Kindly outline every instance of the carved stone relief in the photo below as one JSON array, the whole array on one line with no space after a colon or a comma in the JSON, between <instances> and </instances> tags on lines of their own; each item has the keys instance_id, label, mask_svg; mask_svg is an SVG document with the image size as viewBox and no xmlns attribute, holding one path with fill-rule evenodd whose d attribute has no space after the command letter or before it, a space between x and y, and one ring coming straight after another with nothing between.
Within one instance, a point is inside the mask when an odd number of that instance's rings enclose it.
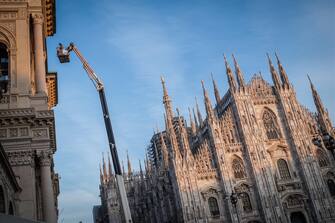
<instances>
[{"instance_id":1,"label":"carved stone relief","mask_svg":"<svg viewBox=\"0 0 335 223\"><path fill-rule=\"evenodd\" d=\"M39 162L40 166L50 166L51 164L51 153L46 151L43 151L39 153Z\"/></svg>"},{"instance_id":2,"label":"carved stone relief","mask_svg":"<svg viewBox=\"0 0 335 223\"><path fill-rule=\"evenodd\" d=\"M9 151L8 150L7 155L9 159L10 164L15 166L16 165L33 165L34 163L34 156L33 151L15 151L13 152Z\"/></svg>"},{"instance_id":3,"label":"carved stone relief","mask_svg":"<svg viewBox=\"0 0 335 223\"><path fill-rule=\"evenodd\" d=\"M3 96L0 100L0 104L8 104L9 102L9 97L7 95L3 95Z\"/></svg>"},{"instance_id":4,"label":"carved stone relief","mask_svg":"<svg viewBox=\"0 0 335 223\"><path fill-rule=\"evenodd\" d=\"M48 133L48 129L46 128L42 129L33 129L32 132L34 138L42 139L44 138L48 138L49 134Z\"/></svg>"},{"instance_id":5,"label":"carved stone relief","mask_svg":"<svg viewBox=\"0 0 335 223\"><path fill-rule=\"evenodd\" d=\"M19 116L34 115L34 110L32 108L28 108L28 109L8 110L4 110L0 111L0 117L10 117L15 116L15 117Z\"/></svg>"},{"instance_id":6,"label":"carved stone relief","mask_svg":"<svg viewBox=\"0 0 335 223\"><path fill-rule=\"evenodd\" d=\"M299 194L296 194L288 196L284 203L284 206L287 208L293 208L302 207L304 204L303 196Z\"/></svg>"},{"instance_id":7,"label":"carved stone relief","mask_svg":"<svg viewBox=\"0 0 335 223\"><path fill-rule=\"evenodd\" d=\"M11 11L0 11L0 20L15 20L17 17L17 12Z\"/></svg>"},{"instance_id":8,"label":"carved stone relief","mask_svg":"<svg viewBox=\"0 0 335 223\"><path fill-rule=\"evenodd\" d=\"M4 139L7 138L11 138L24 137L28 137L29 135L29 127L20 127L18 128L4 128L0 129L0 138Z\"/></svg>"},{"instance_id":9,"label":"carved stone relief","mask_svg":"<svg viewBox=\"0 0 335 223\"><path fill-rule=\"evenodd\" d=\"M10 31L14 36L16 32L15 27L15 22L0 22L0 26L4 27L5 28L9 31ZM1 16L1 11L0 14Z\"/></svg>"},{"instance_id":10,"label":"carved stone relief","mask_svg":"<svg viewBox=\"0 0 335 223\"><path fill-rule=\"evenodd\" d=\"M0 138L7 138L7 129L0 129Z\"/></svg>"},{"instance_id":11,"label":"carved stone relief","mask_svg":"<svg viewBox=\"0 0 335 223\"><path fill-rule=\"evenodd\" d=\"M19 7L18 12L17 18L20 19L26 19L27 17L27 13L26 9L22 8L20 8Z\"/></svg>"},{"instance_id":12,"label":"carved stone relief","mask_svg":"<svg viewBox=\"0 0 335 223\"><path fill-rule=\"evenodd\" d=\"M28 127L22 127L24 128L20 128L20 136L28 136L28 130L29 132Z\"/></svg>"},{"instance_id":13,"label":"carved stone relief","mask_svg":"<svg viewBox=\"0 0 335 223\"><path fill-rule=\"evenodd\" d=\"M50 111L39 111L36 113L36 117L38 118L53 117L54 117L54 113L51 109Z\"/></svg>"},{"instance_id":14,"label":"carved stone relief","mask_svg":"<svg viewBox=\"0 0 335 223\"><path fill-rule=\"evenodd\" d=\"M18 137L18 129L16 128L10 128L9 131L9 136L10 138L17 137Z\"/></svg>"}]
</instances>

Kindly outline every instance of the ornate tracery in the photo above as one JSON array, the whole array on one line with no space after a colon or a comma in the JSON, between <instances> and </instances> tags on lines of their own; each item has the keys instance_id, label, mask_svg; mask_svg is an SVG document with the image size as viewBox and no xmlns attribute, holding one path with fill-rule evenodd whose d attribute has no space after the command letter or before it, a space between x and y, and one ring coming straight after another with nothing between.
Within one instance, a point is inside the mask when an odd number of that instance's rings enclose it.
<instances>
[{"instance_id":1,"label":"ornate tracery","mask_svg":"<svg viewBox=\"0 0 335 223\"><path fill-rule=\"evenodd\" d=\"M237 179L241 179L246 177L245 169L243 163L243 161L239 158L235 158L232 162L232 168L234 176Z\"/></svg>"},{"instance_id":2,"label":"ornate tracery","mask_svg":"<svg viewBox=\"0 0 335 223\"><path fill-rule=\"evenodd\" d=\"M277 139L281 138L281 134L277 121L276 116L273 112L268 109L265 109L263 113L263 118L262 116L264 126L266 133L267 138L271 140L272 139Z\"/></svg>"},{"instance_id":3,"label":"ornate tracery","mask_svg":"<svg viewBox=\"0 0 335 223\"><path fill-rule=\"evenodd\" d=\"M316 153L316 156L320 167L327 167L329 165L329 161L327 156L325 152L323 150L319 149L318 149Z\"/></svg>"},{"instance_id":4,"label":"ornate tracery","mask_svg":"<svg viewBox=\"0 0 335 223\"><path fill-rule=\"evenodd\" d=\"M251 212L252 210L252 206L250 198L248 193L247 192L243 192L243 194L242 192L240 196L241 198L243 211L246 212Z\"/></svg>"},{"instance_id":5,"label":"ornate tracery","mask_svg":"<svg viewBox=\"0 0 335 223\"><path fill-rule=\"evenodd\" d=\"M287 162L283 159L279 159L277 162L277 165L281 180L282 179L291 179L291 177L289 169Z\"/></svg>"}]
</instances>

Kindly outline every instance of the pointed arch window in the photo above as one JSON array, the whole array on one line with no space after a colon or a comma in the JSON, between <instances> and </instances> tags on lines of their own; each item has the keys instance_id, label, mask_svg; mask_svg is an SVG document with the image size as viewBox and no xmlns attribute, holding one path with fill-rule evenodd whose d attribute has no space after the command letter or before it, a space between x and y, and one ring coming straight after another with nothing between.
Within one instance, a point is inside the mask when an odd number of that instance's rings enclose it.
<instances>
[{"instance_id":1,"label":"pointed arch window","mask_svg":"<svg viewBox=\"0 0 335 223\"><path fill-rule=\"evenodd\" d=\"M238 179L246 178L246 175L244 166L242 160L239 158L235 158L232 162L232 167L234 175L235 178Z\"/></svg>"},{"instance_id":2,"label":"pointed arch window","mask_svg":"<svg viewBox=\"0 0 335 223\"><path fill-rule=\"evenodd\" d=\"M2 186L0 186L0 213L6 213L5 196L4 191Z\"/></svg>"},{"instance_id":3,"label":"pointed arch window","mask_svg":"<svg viewBox=\"0 0 335 223\"><path fill-rule=\"evenodd\" d=\"M324 151L320 149L318 149L316 153L317 158L319 165L322 169L322 167L327 167L329 165L329 161L327 156L325 152L326 151Z\"/></svg>"},{"instance_id":4,"label":"pointed arch window","mask_svg":"<svg viewBox=\"0 0 335 223\"><path fill-rule=\"evenodd\" d=\"M277 121L276 116L273 112L268 109L265 109L265 110L262 117L264 126L266 133L266 135L269 140L273 139L277 139L281 138L281 134Z\"/></svg>"},{"instance_id":5,"label":"pointed arch window","mask_svg":"<svg viewBox=\"0 0 335 223\"><path fill-rule=\"evenodd\" d=\"M0 42L0 96L8 91L9 70L9 57L8 50L7 46L3 43Z\"/></svg>"},{"instance_id":6,"label":"pointed arch window","mask_svg":"<svg viewBox=\"0 0 335 223\"><path fill-rule=\"evenodd\" d=\"M332 197L335 197L335 183L332 179L328 179L327 181L327 185L330 193Z\"/></svg>"},{"instance_id":7,"label":"pointed arch window","mask_svg":"<svg viewBox=\"0 0 335 223\"><path fill-rule=\"evenodd\" d=\"M213 197L210 197L208 200L209 209L211 214L211 216L216 217L220 215L220 213L218 205L217 199Z\"/></svg>"},{"instance_id":8,"label":"pointed arch window","mask_svg":"<svg viewBox=\"0 0 335 223\"><path fill-rule=\"evenodd\" d=\"M251 212L252 210L252 206L250 198L248 193L244 192L240 195L241 198L243 210L245 212Z\"/></svg>"},{"instance_id":9,"label":"pointed arch window","mask_svg":"<svg viewBox=\"0 0 335 223\"><path fill-rule=\"evenodd\" d=\"M277 161L277 165L278 169L281 179L288 180L286 179L291 179L291 174L290 176L289 168L287 163L284 159L280 159Z\"/></svg>"}]
</instances>

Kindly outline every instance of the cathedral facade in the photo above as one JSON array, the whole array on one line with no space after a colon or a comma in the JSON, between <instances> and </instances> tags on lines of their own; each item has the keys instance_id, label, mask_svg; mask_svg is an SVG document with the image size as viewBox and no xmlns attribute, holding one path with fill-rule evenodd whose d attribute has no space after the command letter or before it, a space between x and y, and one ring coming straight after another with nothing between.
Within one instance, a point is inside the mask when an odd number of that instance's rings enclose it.
<instances>
[{"instance_id":1,"label":"cathedral facade","mask_svg":"<svg viewBox=\"0 0 335 223\"><path fill-rule=\"evenodd\" d=\"M13 180L2 177L0 183L0 212L20 216L27 219L36 220L51 223L56 223L58 213L57 197L59 193L59 180L58 175L54 170L53 155L56 151L55 124L53 108L57 103L57 73L48 72L46 39L55 33L55 0L0 0L0 141L6 154L3 159L5 164L9 163L4 170L11 168L12 172L8 170L7 176L14 176Z\"/></svg>"},{"instance_id":2,"label":"cathedral facade","mask_svg":"<svg viewBox=\"0 0 335 223\"><path fill-rule=\"evenodd\" d=\"M258 222L277 223L294 223L335 222L335 173L334 130L328 112L324 107L314 85L310 81L311 89L317 112L312 113L298 102L295 91L280 61L277 56L278 69L275 68L270 58L268 59L273 85L266 82L261 75L255 75L247 84L237 62L234 57L234 73L225 57L226 72L230 89L221 98L217 85L213 79L216 103L213 107L207 91L202 82L206 114L203 118L197 103L195 111L190 110L188 124L179 111L175 113L163 79L163 102L165 109L165 130L156 132L151 139L145 163L145 171L133 172L128 158L128 171L123 171L133 222L219 222L254 223ZM95 222L122 222L122 212L116 182L108 159L108 164L104 160L100 174L100 183L101 207L95 207Z\"/></svg>"}]
</instances>

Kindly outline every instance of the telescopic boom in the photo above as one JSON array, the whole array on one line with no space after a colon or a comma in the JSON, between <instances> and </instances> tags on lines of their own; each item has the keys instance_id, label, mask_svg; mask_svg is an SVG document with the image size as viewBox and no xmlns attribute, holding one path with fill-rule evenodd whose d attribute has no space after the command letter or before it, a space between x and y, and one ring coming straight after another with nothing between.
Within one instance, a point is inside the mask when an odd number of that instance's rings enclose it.
<instances>
[{"instance_id":1,"label":"telescopic boom","mask_svg":"<svg viewBox=\"0 0 335 223\"><path fill-rule=\"evenodd\" d=\"M119 160L112 127L110 118L106 99L105 95L103 82L101 80L95 73L86 60L79 51L72 42L65 50L62 44L59 44L59 47L57 49L57 55L61 63L66 63L70 61L69 56L70 51L74 51L77 56L81 61L86 72L93 83L99 94L104 120L109 143L110 151L112 156L113 164L117 182L123 210L125 222L128 223L132 223L132 220L128 201L125 189L125 187Z\"/></svg>"}]
</instances>

